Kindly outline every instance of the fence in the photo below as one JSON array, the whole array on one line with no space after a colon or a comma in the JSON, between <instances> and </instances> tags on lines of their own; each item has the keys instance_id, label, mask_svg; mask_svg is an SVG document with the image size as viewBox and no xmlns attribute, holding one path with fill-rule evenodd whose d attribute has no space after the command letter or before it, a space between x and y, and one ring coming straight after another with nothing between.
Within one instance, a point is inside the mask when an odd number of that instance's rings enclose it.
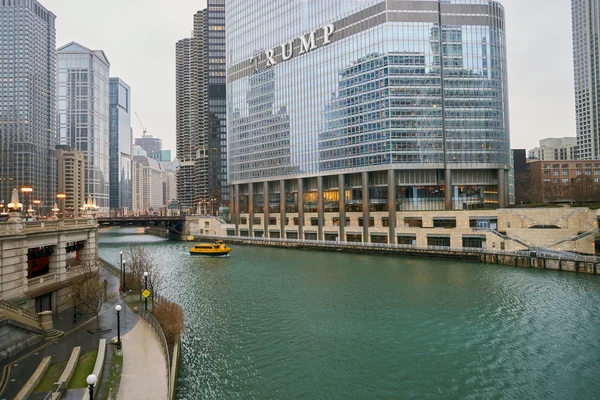
<instances>
[{"instance_id":1,"label":"fence","mask_svg":"<svg viewBox=\"0 0 600 400\"><path fill-rule=\"evenodd\" d=\"M542 256L570 261L600 262L600 257L582 255L580 254L533 247L528 250L522 251L511 251L481 248L464 248L460 249L441 246L420 246L405 244L329 241L325 241L298 239L291 239L238 236L203 236L216 239L258 244L268 246L304 246L317 248L334 249L361 249L373 251L394 251L398 252L402 251L408 254L413 253L428 253L432 255L443 256L451 255L465 257L479 257L486 254L525 257L533 257L532 253L536 253L538 257Z\"/></svg>"},{"instance_id":2,"label":"fence","mask_svg":"<svg viewBox=\"0 0 600 400\"><path fill-rule=\"evenodd\" d=\"M168 390L167 395L167 399L169 400L172 398L171 385L171 367L169 350L165 335L159 323L153 315L145 310L141 303L138 309L139 316L142 318L150 325L157 335L160 342L165 359L167 374Z\"/></svg>"}]
</instances>

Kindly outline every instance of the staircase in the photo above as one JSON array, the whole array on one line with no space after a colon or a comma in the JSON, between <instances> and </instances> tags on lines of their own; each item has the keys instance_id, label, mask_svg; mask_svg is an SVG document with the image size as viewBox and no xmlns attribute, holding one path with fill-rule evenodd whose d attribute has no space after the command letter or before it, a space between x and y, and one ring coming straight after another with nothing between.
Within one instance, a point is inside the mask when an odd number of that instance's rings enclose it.
<instances>
[{"instance_id":1,"label":"staircase","mask_svg":"<svg viewBox=\"0 0 600 400\"><path fill-rule=\"evenodd\" d=\"M44 339L49 340L53 340L61 337L65 334L64 333L63 331L52 328L53 329L45 330L44 333Z\"/></svg>"},{"instance_id":2,"label":"staircase","mask_svg":"<svg viewBox=\"0 0 600 400\"><path fill-rule=\"evenodd\" d=\"M39 315L23 309L13 304L6 301L0 300L0 313L3 317L17 321L32 328L40 330L41 328Z\"/></svg>"},{"instance_id":3,"label":"staircase","mask_svg":"<svg viewBox=\"0 0 600 400\"><path fill-rule=\"evenodd\" d=\"M585 232L575 236L572 236L564 237L553 243L549 245L550 248L566 242L571 242L578 241L590 236L600 234L600 230L598 229L592 229L592 230Z\"/></svg>"}]
</instances>

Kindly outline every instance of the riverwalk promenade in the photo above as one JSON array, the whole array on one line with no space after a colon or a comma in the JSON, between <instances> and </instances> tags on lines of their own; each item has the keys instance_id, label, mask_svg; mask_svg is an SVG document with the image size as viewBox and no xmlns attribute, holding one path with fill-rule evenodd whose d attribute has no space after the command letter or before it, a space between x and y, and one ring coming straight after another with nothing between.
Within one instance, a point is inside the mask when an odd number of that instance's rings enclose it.
<instances>
[{"instance_id":1,"label":"riverwalk promenade","mask_svg":"<svg viewBox=\"0 0 600 400\"><path fill-rule=\"evenodd\" d=\"M77 324L72 321L73 309L66 310L56 316L54 322L54 327L65 332L64 336L54 340L41 342L36 348L29 348L0 364L2 375L0 390L0 400L14 398L34 372L43 357L52 356L52 365L68 360L74 347L81 346L81 355L98 348L99 339L109 340L117 335L117 323L114 307L118 301L111 301L104 305L99 316L103 333L95 335L87 331L95 326L93 315L79 316ZM123 309L121 313L121 329L123 348L123 368L119 387L110 387L110 396L98 397L110 399L128 399L141 396L148 399L166 399L168 390L167 372L158 337L147 322L141 318L123 302ZM108 344L107 357L97 391L98 396L104 395L109 389L107 384L110 376L114 345ZM119 278L106 268L100 267L100 277L108 282L108 290L116 294L119 289ZM72 389L65 392L65 399L81 399L86 390L82 389ZM48 392L33 392L30 398L34 400L47 398Z\"/></svg>"},{"instance_id":2,"label":"riverwalk promenade","mask_svg":"<svg viewBox=\"0 0 600 400\"><path fill-rule=\"evenodd\" d=\"M168 390L167 371L160 345L155 333L146 321L140 318L134 328L122 338L123 348L123 368L117 400L125 400L134 398L157 399L166 399Z\"/></svg>"}]
</instances>

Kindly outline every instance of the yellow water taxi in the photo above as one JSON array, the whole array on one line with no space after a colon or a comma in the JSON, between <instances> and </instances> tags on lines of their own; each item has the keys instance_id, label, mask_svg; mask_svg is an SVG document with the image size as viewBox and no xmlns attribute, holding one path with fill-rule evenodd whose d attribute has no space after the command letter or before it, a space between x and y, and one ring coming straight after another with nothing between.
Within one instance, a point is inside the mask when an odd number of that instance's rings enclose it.
<instances>
[{"instance_id":1,"label":"yellow water taxi","mask_svg":"<svg viewBox=\"0 0 600 400\"><path fill-rule=\"evenodd\" d=\"M226 245L223 241L219 240L213 244L208 243L204 243L198 244L194 247L189 250L191 255L219 256L228 256L231 250L231 248Z\"/></svg>"}]
</instances>

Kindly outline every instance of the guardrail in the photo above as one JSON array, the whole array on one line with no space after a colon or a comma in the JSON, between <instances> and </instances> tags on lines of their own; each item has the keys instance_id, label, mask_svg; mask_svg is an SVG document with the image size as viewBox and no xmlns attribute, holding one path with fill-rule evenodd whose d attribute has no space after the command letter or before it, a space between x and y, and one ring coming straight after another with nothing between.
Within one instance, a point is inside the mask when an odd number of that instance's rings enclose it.
<instances>
[{"instance_id":1,"label":"guardrail","mask_svg":"<svg viewBox=\"0 0 600 400\"><path fill-rule=\"evenodd\" d=\"M171 367L169 350L165 335L159 323L153 315L145 310L141 302L138 308L138 312L139 316L143 318L152 328L156 333L161 344L163 354L165 357L165 361L167 373L167 386L168 384L167 399L170 400L171 398Z\"/></svg>"},{"instance_id":2,"label":"guardrail","mask_svg":"<svg viewBox=\"0 0 600 400\"><path fill-rule=\"evenodd\" d=\"M40 321L39 315L26 310L5 301L0 300L0 310L3 310L12 313L36 323L39 327Z\"/></svg>"},{"instance_id":3,"label":"guardrail","mask_svg":"<svg viewBox=\"0 0 600 400\"><path fill-rule=\"evenodd\" d=\"M79 218L77 219L66 219L56 220L50 219L46 220L13 222L6 222L0 223L0 234L14 234L48 230L51 231L81 228L97 226L97 219L85 219Z\"/></svg>"},{"instance_id":4,"label":"guardrail","mask_svg":"<svg viewBox=\"0 0 600 400\"><path fill-rule=\"evenodd\" d=\"M28 279L28 285L27 290L29 291L41 288L49 284L52 284L57 282L58 278L57 274L53 273L51 274L47 274L39 277Z\"/></svg>"},{"instance_id":5,"label":"guardrail","mask_svg":"<svg viewBox=\"0 0 600 400\"><path fill-rule=\"evenodd\" d=\"M468 256L493 255L502 255L509 256L530 257L532 252L551 258L575 261L599 262L599 258L594 256L589 256L566 252L554 252L548 249L540 248L534 248L524 251L513 251L478 248L463 248L459 249L441 246L422 246L398 244L354 242L325 241L296 239L266 238L261 238L242 236L227 236L199 235L199 237L213 238L226 241L231 240L256 243L262 245L281 245L289 244L311 246L318 248L328 248L335 249L342 248L353 249L384 250L405 250L408 252L428 252L434 254L460 254Z\"/></svg>"}]
</instances>

